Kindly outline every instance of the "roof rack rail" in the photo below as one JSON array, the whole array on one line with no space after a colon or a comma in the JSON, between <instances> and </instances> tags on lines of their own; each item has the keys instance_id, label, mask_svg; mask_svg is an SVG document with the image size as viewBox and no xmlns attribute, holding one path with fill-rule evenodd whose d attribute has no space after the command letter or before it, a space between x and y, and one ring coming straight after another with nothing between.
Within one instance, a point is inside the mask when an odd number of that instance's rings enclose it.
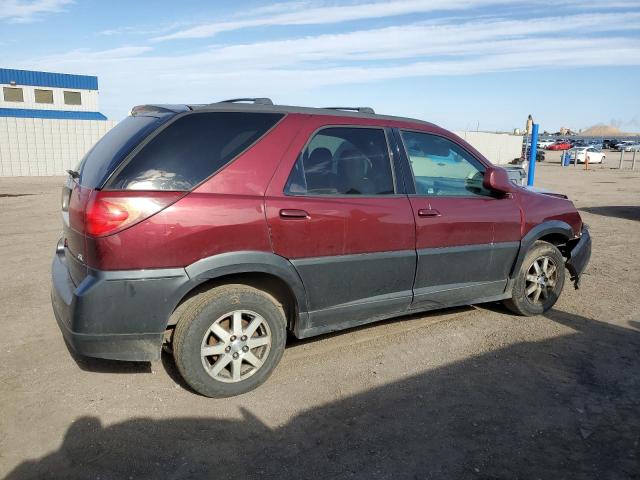
<instances>
[{"instance_id":1,"label":"roof rack rail","mask_svg":"<svg viewBox=\"0 0 640 480\"><path fill-rule=\"evenodd\" d=\"M231 99L221 101L216 103L233 103L250 102L257 105L274 105L272 100L269 98L237 98Z\"/></svg>"},{"instance_id":2,"label":"roof rack rail","mask_svg":"<svg viewBox=\"0 0 640 480\"><path fill-rule=\"evenodd\" d=\"M355 111L355 112L371 114L375 114L375 111L370 107L324 107L325 109L334 110Z\"/></svg>"}]
</instances>

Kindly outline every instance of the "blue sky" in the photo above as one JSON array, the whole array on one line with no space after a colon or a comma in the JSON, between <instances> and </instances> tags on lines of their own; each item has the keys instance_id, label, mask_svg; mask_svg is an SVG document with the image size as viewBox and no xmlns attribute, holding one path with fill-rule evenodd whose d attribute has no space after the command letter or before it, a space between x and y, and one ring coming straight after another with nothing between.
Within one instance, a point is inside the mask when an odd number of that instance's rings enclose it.
<instances>
[{"instance_id":1,"label":"blue sky","mask_svg":"<svg viewBox=\"0 0 640 480\"><path fill-rule=\"evenodd\" d=\"M563 126L578 129L601 123L613 124L626 131L640 131L640 0L539 0L535 2L514 0L438 0L358 1L295 0L276 3L249 1L160 1L0 0L0 45L3 67L90 74L99 76L101 111L114 120L125 116L132 105L146 103L205 103L232 97L269 96L277 103L316 106L372 106L377 112L418 117L452 129L510 130L522 126L530 112L543 129L554 131Z\"/></svg>"}]
</instances>

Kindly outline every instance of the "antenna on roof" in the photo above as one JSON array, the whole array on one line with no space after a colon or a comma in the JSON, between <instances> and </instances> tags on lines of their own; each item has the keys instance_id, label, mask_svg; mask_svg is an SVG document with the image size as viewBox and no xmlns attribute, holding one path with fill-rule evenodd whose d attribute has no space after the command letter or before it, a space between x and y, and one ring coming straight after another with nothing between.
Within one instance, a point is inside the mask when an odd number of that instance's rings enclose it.
<instances>
[{"instance_id":1,"label":"antenna on roof","mask_svg":"<svg viewBox=\"0 0 640 480\"><path fill-rule=\"evenodd\" d=\"M256 105L270 105L270 106L274 105L272 100L269 98L236 98L234 99L230 99L221 101L216 103L252 103Z\"/></svg>"},{"instance_id":2,"label":"antenna on roof","mask_svg":"<svg viewBox=\"0 0 640 480\"><path fill-rule=\"evenodd\" d=\"M324 107L325 109L334 110L353 111L361 113L374 114L375 114L375 111L370 107Z\"/></svg>"}]
</instances>

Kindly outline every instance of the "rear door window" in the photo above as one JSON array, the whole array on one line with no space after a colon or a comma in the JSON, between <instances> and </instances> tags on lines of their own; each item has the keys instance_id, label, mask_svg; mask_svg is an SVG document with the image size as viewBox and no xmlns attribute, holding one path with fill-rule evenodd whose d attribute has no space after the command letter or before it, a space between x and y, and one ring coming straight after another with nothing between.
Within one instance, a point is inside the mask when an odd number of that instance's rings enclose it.
<instances>
[{"instance_id":1,"label":"rear door window","mask_svg":"<svg viewBox=\"0 0 640 480\"><path fill-rule=\"evenodd\" d=\"M283 114L267 113L223 112L204 112L190 114L179 118L162 130L153 138L126 164L121 168L107 184L107 189L158 190L189 190L219 170L252 145L282 118Z\"/></svg>"},{"instance_id":2,"label":"rear door window","mask_svg":"<svg viewBox=\"0 0 640 480\"><path fill-rule=\"evenodd\" d=\"M149 116L128 116L105 134L86 154L75 169L80 173L79 182L83 187L92 188L100 188L106 179L138 144L171 116L167 115L161 117Z\"/></svg>"},{"instance_id":3,"label":"rear door window","mask_svg":"<svg viewBox=\"0 0 640 480\"><path fill-rule=\"evenodd\" d=\"M376 128L336 127L328 127L315 134L305 149L300 155L291 173L285 189L286 193L294 195L381 195L394 194L394 184L388 147L384 130Z\"/></svg>"}]
</instances>

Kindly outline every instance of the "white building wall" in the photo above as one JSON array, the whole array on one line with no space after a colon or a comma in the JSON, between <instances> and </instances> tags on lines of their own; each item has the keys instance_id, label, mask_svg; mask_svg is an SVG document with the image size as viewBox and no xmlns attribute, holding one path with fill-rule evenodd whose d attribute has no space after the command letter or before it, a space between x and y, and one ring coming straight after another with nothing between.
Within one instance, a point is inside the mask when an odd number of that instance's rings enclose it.
<instances>
[{"instance_id":1,"label":"white building wall","mask_svg":"<svg viewBox=\"0 0 640 480\"><path fill-rule=\"evenodd\" d=\"M79 161L90 148L109 130L115 126L116 121L75 120L0 117L0 176L45 176L64 175L66 170L76 167ZM522 137L513 135L482 132L455 132L478 150L494 164L506 164L521 155Z\"/></svg>"},{"instance_id":2,"label":"white building wall","mask_svg":"<svg viewBox=\"0 0 640 480\"><path fill-rule=\"evenodd\" d=\"M66 169L73 169L88 150L109 130L115 126L116 121L76 120L0 117L0 176L45 176L64 175Z\"/></svg>"},{"instance_id":3,"label":"white building wall","mask_svg":"<svg viewBox=\"0 0 640 480\"><path fill-rule=\"evenodd\" d=\"M98 90L90 90L67 88L41 87L36 86L20 85L13 86L8 84L0 84L0 108L38 109L45 110L84 111L99 112L98 94ZM21 88L23 91L24 102L11 102L5 101L2 92L2 87ZM35 103L35 89L52 90L54 103L53 104ZM81 105L68 105L64 103L63 92L66 91L81 92Z\"/></svg>"},{"instance_id":4,"label":"white building wall","mask_svg":"<svg viewBox=\"0 0 640 480\"><path fill-rule=\"evenodd\" d=\"M498 133L478 132L473 131L469 132L454 132L459 136L464 139L481 153L494 164L507 164L514 159L521 157L523 137L509 134Z\"/></svg>"}]
</instances>

